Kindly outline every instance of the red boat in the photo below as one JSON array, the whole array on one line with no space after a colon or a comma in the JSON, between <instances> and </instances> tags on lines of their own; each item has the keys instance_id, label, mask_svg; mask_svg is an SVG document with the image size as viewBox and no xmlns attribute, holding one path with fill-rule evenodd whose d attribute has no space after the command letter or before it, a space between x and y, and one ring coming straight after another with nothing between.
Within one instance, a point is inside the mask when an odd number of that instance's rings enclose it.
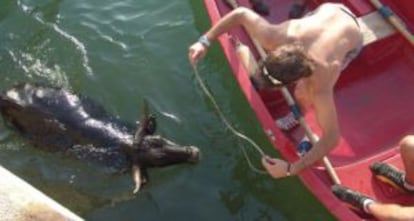
<instances>
[{"instance_id":1,"label":"red boat","mask_svg":"<svg viewBox=\"0 0 414 221\"><path fill-rule=\"evenodd\" d=\"M364 35L365 46L361 53L342 74L335 88L335 96L341 132L340 144L325 158L329 165L325 161L301 172L299 176L303 183L337 219L349 221L366 219L364 217L350 209L333 195L330 188L334 184L328 165L343 185L386 203L390 202L405 205L414 205L414 197L398 191L376 180L369 169L370 164L380 161L389 163L402 170L402 163L397 146L400 139L405 135L414 133L414 104L410 97L414 95L414 45L411 35L403 32L414 28L414 2L410 0L381 0L381 3L391 9L394 13L405 26L399 26L377 15L378 0L344 0L336 1L344 4L366 25L371 32ZM288 132L283 132L275 125L275 120L285 115L289 110L284 94L278 89L256 90L251 83L247 72L238 56L234 38L249 46L256 58L261 57L257 47L242 28L237 28L219 38L223 51L246 98L260 121L265 132L274 146L284 158L291 162L297 161L296 148L304 133L302 128L298 127ZM270 14L264 17L271 22L280 22L287 19L292 1L282 0L261 0L269 8ZM204 0L206 7L213 24L233 8L223 0ZM304 116L306 124L316 133L321 132L311 111ZM237 5L252 8L249 0L236 0ZM315 8L326 1L320 0L309 0L311 8Z\"/></svg>"}]
</instances>

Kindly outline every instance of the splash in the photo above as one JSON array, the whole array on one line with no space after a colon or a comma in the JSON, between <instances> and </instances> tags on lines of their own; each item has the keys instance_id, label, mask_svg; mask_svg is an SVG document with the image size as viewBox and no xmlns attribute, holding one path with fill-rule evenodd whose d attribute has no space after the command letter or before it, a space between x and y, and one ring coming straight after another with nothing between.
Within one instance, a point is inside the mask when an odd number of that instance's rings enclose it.
<instances>
[{"instance_id":1,"label":"splash","mask_svg":"<svg viewBox=\"0 0 414 221\"><path fill-rule=\"evenodd\" d=\"M181 123L181 121L178 117L173 114L172 114L165 112L161 112L162 115L175 121L179 123Z\"/></svg>"},{"instance_id":2,"label":"splash","mask_svg":"<svg viewBox=\"0 0 414 221\"><path fill-rule=\"evenodd\" d=\"M48 67L46 63L38 58L34 58L31 54L23 52L16 53L10 50L8 52L15 63L17 63L29 77L33 78L35 76L47 79L53 82L53 84L61 86L68 87L69 85L66 73L62 71L60 66L55 64L53 67Z\"/></svg>"}]
</instances>

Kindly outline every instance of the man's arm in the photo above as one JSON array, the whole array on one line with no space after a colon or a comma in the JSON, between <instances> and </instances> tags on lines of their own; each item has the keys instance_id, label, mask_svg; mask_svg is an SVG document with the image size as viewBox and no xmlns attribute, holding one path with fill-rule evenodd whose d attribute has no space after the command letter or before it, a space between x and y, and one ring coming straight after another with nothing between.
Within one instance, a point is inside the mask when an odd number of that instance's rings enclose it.
<instances>
[{"instance_id":1,"label":"man's arm","mask_svg":"<svg viewBox=\"0 0 414 221\"><path fill-rule=\"evenodd\" d=\"M268 49L272 48L276 44L278 39L284 39L283 31L277 28L279 25L273 25L250 9L242 7L238 7L240 8L235 9L229 13L217 22L211 29L206 32L204 36L211 42L215 40L224 33L229 31L237 26L242 25L250 35L252 37L256 39L264 48ZM190 46L189 51L189 59L192 64L194 64L199 60L206 54L208 46L199 42L197 42Z\"/></svg>"},{"instance_id":2,"label":"man's arm","mask_svg":"<svg viewBox=\"0 0 414 221\"><path fill-rule=\"evenodd\" d=\"M294 175L298 173L302 170L310 166L325 156L337 145L339 138L339 130L337 121L336 110L333 98L333 91L327 89L327 91L320 91L316 93L313 99L313 103L318 122L323 133L321 137L314 145L312 149L297 161L289 166L289 163L283 160L266 156L262 158L262 164L272 177L277 178L284 177L290 174Z\"/></svg>"},{"instance_id":3,"label":"man's arm","mask_svg":"<svg viewBox=\"0 0 414 221\"><path fill-rule=\"evenodd\" d=\"M314 144L312 149L300 159L296 162L292 164L292 168L291 170L292 174L296 174L311 165L320 160L330 152L337 145L340 136L336 110L335 104L333 96L333 89L323 89L315 92L313 99L313 103L317 120L322 131L322 135L318 141Z\"/></svg>"},{"instance_id":4,"label":"man's arm","mask_svg":"<svg viewBox=\"0 0 414 221\"><path fill-rule=\"evenodd\" d=\"M243 26L249 34L252 37L258 40L261 45L266 48L273 44L272 42L276 36L277 32L277 25L273 25L259 15L253 11L247 8L243 7L239 7L229 13L225 16L208 31L206 32L205 36L211 41L215 40L219 36L224 33L239 25Z\"/></svg>"}]
</instances>

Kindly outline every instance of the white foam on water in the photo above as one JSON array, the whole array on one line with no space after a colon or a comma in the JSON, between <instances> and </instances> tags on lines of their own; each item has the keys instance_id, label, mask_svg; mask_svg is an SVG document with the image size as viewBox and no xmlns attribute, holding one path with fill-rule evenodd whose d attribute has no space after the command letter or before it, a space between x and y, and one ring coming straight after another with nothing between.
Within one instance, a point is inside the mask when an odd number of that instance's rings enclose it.
<instances>
[{"instance_id":1,"label":"white foam on water","mask_svg":"<svg viewBox=\"0 0 414 221\"><path fill-rule=\"evenodd\" d=\"M28 77L33 77L33 75L50 80L56 85L65 86L69 86L69 82L66 73L62 70L60 66L56 64L51 67L47 66L46 62L38 58L34 58L31 53L21 52L16 52L9 50L8 51L14 62L18 64L19 67L21 67Z\"/></svg>"},{"instance_id":2,"label":"white foam on water","mask_svg":"<svg viewBox=\"0 0 414 221\"><path fill-rule=\"evenodd\" d=\"M96 36L98 36L102 38L104 40L110 42L110 43L118 46L123 50L127 50L128 48L127 44L119 40L114 39L113 37L109 35L102 32L97 26L97 25L90 22L83 21L83 22L79 23L83 26L87 27L87 28L92 30L92 31L96 32ZM114 32L118 33L119 35L123 35L123 33L121 30L117 30L115 27L111 27L114 28Z\"/></svg>"},{"instance_id":3,"label":"white foam on water","mask_svg":"<svg viewBox=\"0 0 414 221\"><path fill-rule=\"evenodd\" d=\"M179 123L181 123L181 121L178 117L173 114L172 114L165 112L161 112L162 115L171 119Z\"/></svg>"},{"instance_id":4,"label":"white foam on water","mask_svg":"<svg viewBox=\"0 0 414 221\"><path fill-rule=\"evenodd\" d=\"M89 64L89 62L87 50L84 44L78 39L76 37L61 29L57 24L53 23L45 22L40 16L34 15L33 17L42 24L50 27L58 33L58 34L66 39L76 46L74 47L80 52L82 61L82 65L85 69L86 73L90 78L94 75L92 69ZM24 4L19 0L18 1L17 3L25 13L30 14L32 13L33 9L30 7Z\"/></svg>"},{"instance_id":5,"label":"white foam on water","mask_svg":"<svg viewBox=\"0 0 414 221\"><path fill-rule=\"evenodd\" d=\"M102 33L100 33L101 37L106 40L112 43L116 44L121 47L121 48L125 50L127 49L127 45L125 43L118 41L114 40L111 36L105 35Z\"/></svg>"}]
</instances>

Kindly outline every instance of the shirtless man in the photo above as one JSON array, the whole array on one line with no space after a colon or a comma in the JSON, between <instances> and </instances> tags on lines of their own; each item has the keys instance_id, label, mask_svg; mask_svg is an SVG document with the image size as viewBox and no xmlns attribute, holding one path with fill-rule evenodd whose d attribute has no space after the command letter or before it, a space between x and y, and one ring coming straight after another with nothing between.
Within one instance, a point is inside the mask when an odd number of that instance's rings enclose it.
<instances>
[{"instance_id":1,"label":"shirtless man","mask_svg":"<svg viewBox=\"0 0 414 221\"><path fill-rule=\"evenodd\" d=\"M303 18L290 20L277 24L271 24L254 12L246 8L241 7L234 10L225 16L201 37L198 41L189 47L189 60L193 65L205 55L211 42L219 36L235 27L241 25L269 52L264 64L271 76L261 74L253 79L263 87L274 87L277 81L287 84L297 82L295 96L303 109L313 106L322 133L319 140L307 154L292 164L277 158L264 157L262 161L263 165L274 179L296 174L320 160L336 146L339 140L339 130L335 105L333 95L333 88L342 70L359 49L362 43L362 36L355 17L343 4L326 3L321 5L312 13Z\"/></svg>"}]
</instances>

